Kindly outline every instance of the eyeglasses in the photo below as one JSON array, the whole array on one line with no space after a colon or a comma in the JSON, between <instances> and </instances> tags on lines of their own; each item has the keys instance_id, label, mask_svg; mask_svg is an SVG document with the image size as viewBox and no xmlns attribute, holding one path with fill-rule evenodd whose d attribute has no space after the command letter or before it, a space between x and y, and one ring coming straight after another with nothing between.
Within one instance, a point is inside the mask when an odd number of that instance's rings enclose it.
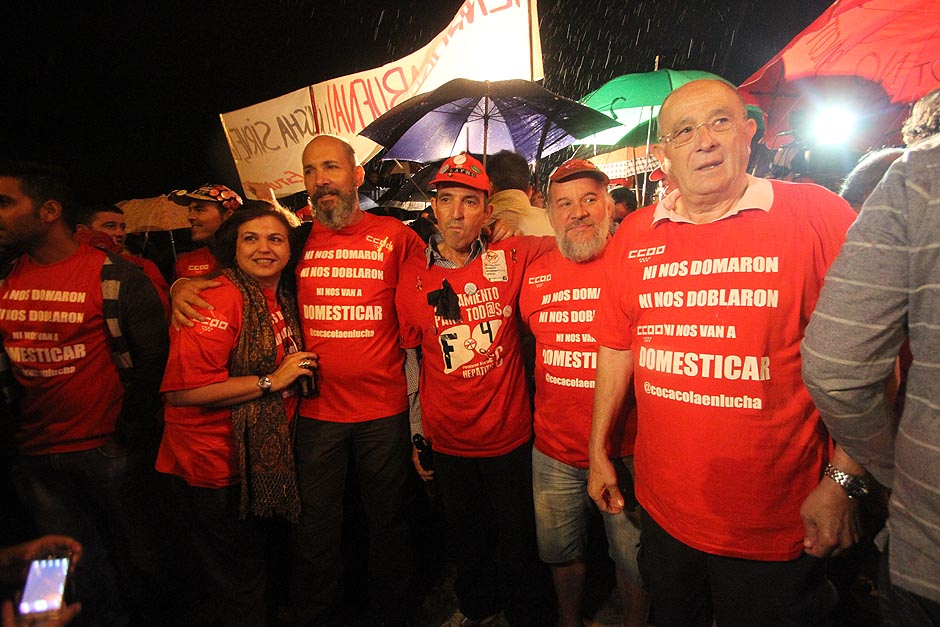
<instances>
[{"instance_id":1,"label":"eyeglasses","mask_svg":"<svg viewBox=\"0 0 940 627\"><path fill-rule=\"evenodd\" d=\"M710 120L694 125L687 125L669 134L658 137L659 142L666 144L672 144L675 149L689 144L694 138L699 128L707 125L709 132L717 134L725 133L735 127L738 120L726 115L721 115L715 117ZM740 119L746 119L746 116Z\"/></svg>"}]
</instances>

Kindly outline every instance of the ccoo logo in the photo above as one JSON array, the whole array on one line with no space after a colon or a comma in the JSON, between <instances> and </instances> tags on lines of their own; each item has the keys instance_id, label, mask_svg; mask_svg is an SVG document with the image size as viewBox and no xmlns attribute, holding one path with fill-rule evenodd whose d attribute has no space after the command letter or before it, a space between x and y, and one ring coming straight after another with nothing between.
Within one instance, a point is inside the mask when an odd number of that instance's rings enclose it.
<instances>
[{"instance_id":1,"label":"ccoo logo","mask_svg":"<svg viewBox=\"0 0 940 627\"><path fill-rule=\"evenodd\" d=\"M628 253L628 259L641 258L647 258L656 255L664 254L665 245L661 245L656 247L645 248L630 250Z\"/></svg>"}]
</instances>

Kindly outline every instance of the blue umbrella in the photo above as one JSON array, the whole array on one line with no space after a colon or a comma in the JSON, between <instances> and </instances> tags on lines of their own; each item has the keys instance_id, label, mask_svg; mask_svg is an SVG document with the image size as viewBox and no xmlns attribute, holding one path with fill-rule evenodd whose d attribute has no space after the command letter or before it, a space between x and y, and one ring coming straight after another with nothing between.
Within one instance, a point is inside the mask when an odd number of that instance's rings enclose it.
<instances>
[{"instance_id":1,"label":"blue umbrella","mask_svg":"<svg viewBox=\"0 0 940 627\"><path fill-rule=\"evenodd\" d=\"M619 125L608 117L575 101L556 95L533 82L524 80L478 81L455 79L434 90L411 98L389 110L363 129L360 134L386 147L388 151L383 158L427 162L442 160L460 151L483 154L485 164L486 154L506 149L520 153L530 162L568 146L577 139Z\"/></svg>"}]
</instances>

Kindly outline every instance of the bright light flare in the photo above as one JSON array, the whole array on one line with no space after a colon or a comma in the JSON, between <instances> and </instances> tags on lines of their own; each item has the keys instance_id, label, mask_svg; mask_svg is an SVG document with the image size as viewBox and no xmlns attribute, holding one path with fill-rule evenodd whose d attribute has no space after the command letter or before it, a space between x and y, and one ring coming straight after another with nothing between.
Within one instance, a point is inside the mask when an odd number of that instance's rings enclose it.
<instances>
[{"instance_id":1,"label":"bright light flare","mask_svg":"<svg viewBox=\"0 0 940 627\"><path fill-rule=\"evenodd\" d=\"M847 142L856 131L857 115L845 107L832 106L820 109L816 114L811 138L818 144L823 145L831 145Z\"/></svg>"}]
</instances>

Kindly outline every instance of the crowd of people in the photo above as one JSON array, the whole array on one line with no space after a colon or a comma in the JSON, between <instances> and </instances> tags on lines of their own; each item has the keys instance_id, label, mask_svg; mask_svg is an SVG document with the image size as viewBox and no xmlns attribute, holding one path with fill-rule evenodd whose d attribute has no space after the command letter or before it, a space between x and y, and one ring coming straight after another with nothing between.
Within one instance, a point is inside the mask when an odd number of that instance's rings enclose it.
<instances>
[{"instance_id":1,"label":"crowd of people","mask_svg":"<svg viewBox=\"0 0 940 627\"><path fill-rule=\"evenodd\" d=\"M755 178L747 170L756 125L733 85L701 79L677 88L661 105L655 154L664 197L642 209L588 159L567 160L548 177L544 209L536 205L526 159L505 151L482 163L467 153L447 158L434 175L425 237L396 219L362 211L357 196L366 174L348 142L320 134L305 146L302 168L310 208L305 221L273 200L246 200L225 185L209 184L167 195L187 209L197 249L178 258L171 287L150 261L126 253L122 211L111 205L79 206L61 169L18 161L0 164L0 244L7 258L0 275L0 380L15 444L10 480L41 541L6 549L18 567L50 545L65 545L81 559L72 572L74 595L49 625L384 625L413 624L424 530L413 524L416 500L438 503L448 530L457 607L441 626L579 627L593 543L606 543L624 626L830 625L844 589L832 585L832 560L875 532L858 523L865 500L894 487L879 592L887 625L940 625L940 516L935 347L940 145L931 131L862 165L881 169L853 178L851 202L817 185ZM364 579L352 612L342 591L352 534ZM918 130L940 121L928 105Z\"/></svg>"}]
</instances>

